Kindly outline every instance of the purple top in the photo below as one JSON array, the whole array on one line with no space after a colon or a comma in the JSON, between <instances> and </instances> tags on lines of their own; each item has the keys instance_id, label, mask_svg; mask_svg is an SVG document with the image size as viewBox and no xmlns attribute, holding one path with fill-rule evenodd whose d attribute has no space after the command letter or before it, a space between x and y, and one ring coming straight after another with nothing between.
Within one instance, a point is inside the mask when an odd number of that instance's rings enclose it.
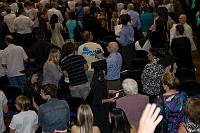
<instances>
[{"instance_id":1,"label":"purple top","mask_svg":"<svg viewBox=\"0 0 200 133\"><path fill-rule=\"evenodd\" d=\"M139 94L131 95L128 94L124 97L122 97L116 100L116 107L119 108L123 109L126 114L127 117L130 124L135 126L137 129L139 125L139 121L143 111L146 105L147 104L149 103L149 99L148 96L143 95Z\"/></svg>"}]
</instances>

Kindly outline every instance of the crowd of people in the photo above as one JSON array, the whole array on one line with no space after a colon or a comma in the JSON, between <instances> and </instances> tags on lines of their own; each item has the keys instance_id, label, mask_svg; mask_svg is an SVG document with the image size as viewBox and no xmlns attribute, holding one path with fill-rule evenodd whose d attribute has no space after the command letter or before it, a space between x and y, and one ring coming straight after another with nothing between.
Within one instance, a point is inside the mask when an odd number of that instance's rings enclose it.
<instances>
[{"instance_id":1,"label":"crowd of people","mask_svg":"<svg viewBox=\"0 0 200 133\"><path fill-rule=\"evenodd\" d=\"M53 0L32 0L28 1L20 0L8 0L0 4L0 87L13 86L21 95L16 98L15 103L16 109L20 112L14 114L9 125L9 133L32 133L39 132L50 133L65 132L80 133L150 133L163 131L163 125L167 133L193 133L200 132L200 98L190 98L187 93L177 89L181 81L176 76L176 70L182 68L195 69L192 59L192 51L197 50L196 45L196 41L191 27L187 22L187 16L183 9L186 4L182 1L176 0L140 0L130 1L82 0L71 1ZM68 96L82 99L83 103L79 107L76 114L76 120L72 119L69 105L66 97L61 97L57 94L62 88L63 83ZM4 124L3 112L5 113L9 112L8 101L3 91L0 91L0 133L8 132ZM133 79L130 77L123 79L121 70L130 71L139 64L134 64L134 61L141 59L148 61L142 68L141 73L137 79ZM146 53L143 57L138 58L137 51L142 51ZM199 8L194 5L194 10Z\"/></svg>"}]
</instances>

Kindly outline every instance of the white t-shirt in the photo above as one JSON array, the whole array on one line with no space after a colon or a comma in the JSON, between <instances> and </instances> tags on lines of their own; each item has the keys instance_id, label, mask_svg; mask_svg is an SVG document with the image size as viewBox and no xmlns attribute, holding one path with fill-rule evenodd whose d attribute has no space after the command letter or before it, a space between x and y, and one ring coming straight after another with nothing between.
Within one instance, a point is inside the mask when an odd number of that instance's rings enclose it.
<instances>
[{"instance_id":1,"label":"white t-shirt","mask_svg":"<svg viewBox=\"0 0 200 133\"><path fill-rule=\"evenodd\" d=\"M17 16L13 13L9 13L11 14L6 14L8 15L4 16L4 21L7 25L9 29L9 30L11 33L15 32L14 27L14 21L16 17Z\"/></svg>"},{"instance_id":2,"label":"white t-shirt","mask_svg":"<svg viewBox=\"0 0 200 133\"><path fill-rule=\"evenodd\" d=\"M35 127L38 123L38 117L35 111L29 110L27 111L23 111L13 116L13 117L9 126L10 128L15 130L15 133L35 133Z\"/></svg>"},{"instance_id":3,"label":"white t-shirt","mask_svg":"<svg viewBox=\"0 0 200 133\"><path fill-rule=\"evenodd\" d=\"M23 48L21 46L17 46L13 44L9 44L6 49L3 50L2 59L2 64L6 64L7 66L7 76L12 77L16 76L25 75L19 71L25 70L24 69L24 60L27 60L28 58L28 57L25 52Z\"/></svg>"},{"instance_id":4,"label":"white t-shirt","mask_svg":"<svg viewBox=\"0 0 200 133\"><path fill-rule=\"evenodd\" d=\"M3 105L7 104L7 102L8 102L6 97L4 93L0 90L0 133L4 132L6 128L4 123L3 112Z\"/></svg>"},{"instance_id":5,"label":"white t-shirt","mask_svg":"<svg viewBox=\"0 0 200 133\"><path fill-rule=\"evenodd\" d=\"M15 18L14 23L14 28L16 32L16 33L23 34L32 33L32 28L34 24L34 22L28 17L23 15L19 15L19 16Z\"/></svg>"},{"instance_id":6,"label":"white t-shirt","mask_svg":"<svg viewBox=\"0 0 200 133\"><path fill-rule=\"evenodd\" d=\"M102 49L100 50L104 53L103 49L102 48L99 44L92 42L89 42L85 43L80 46L79 45L78 51L78 55L82 55L85 59L86 60L89 67L89 70L91 70L91 63L94 62L98 61L98 59L96 57L96 51L100 49Z\"/></svg>"}]
</instances>

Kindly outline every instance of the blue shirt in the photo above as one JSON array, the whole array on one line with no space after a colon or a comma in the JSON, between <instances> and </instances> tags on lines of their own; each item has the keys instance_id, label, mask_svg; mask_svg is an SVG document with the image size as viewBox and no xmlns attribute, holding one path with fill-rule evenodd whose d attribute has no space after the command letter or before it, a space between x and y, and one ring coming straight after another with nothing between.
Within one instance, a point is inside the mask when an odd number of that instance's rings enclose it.
<instances>
[{"instance_id":1,"label":"blue shirt","mask_svg":"<svg viewBox=\"0 0 200 133\"><path fill-rule=\"evenodd\" d=\"M38 118L38 122L39 126L41 126L44 132L53 132L55 130L65 130L69 121L70 121L70 110L68 104L65 100L60 100L53 98L43 104L39 107Z\"/></svg>"},{"instance_id":2,"label":"blue shirt","mask_svg":"<svg viewBox=\"0 0 200 133\"><path fill-rule=\"evenodd\" d=\"M128 25L123 25L121 30L119 34L120 38L119 36L119 41L122 46L126 46L134 42L134 30L132 26Z\"/></svg>"},{"instance_id":3,"label":"blue shirt","mask_svg":"<svg viewBox=\"0 0 200 133\"><path fill-rule=\"evenodd\" d=\"M118 53L111 53L106 60L107 64L107 75L105 77L106 80L115 80L120 78L120 72L122 64L122 58L121 54L117 52Z\"/></svg>"},{"instance_id":4,"label":"blue shirt","mask_svg":"<svg viewBox=\"0 0 200 133\"><path fill-rule=\"evenodd\" d=\"M128 14L131 18L131 23L134 28L137 28L138 31L141 27L141 24L139 16L139 13L133 10L129 10L128 13Z\"/></svg>"}]
</instances>

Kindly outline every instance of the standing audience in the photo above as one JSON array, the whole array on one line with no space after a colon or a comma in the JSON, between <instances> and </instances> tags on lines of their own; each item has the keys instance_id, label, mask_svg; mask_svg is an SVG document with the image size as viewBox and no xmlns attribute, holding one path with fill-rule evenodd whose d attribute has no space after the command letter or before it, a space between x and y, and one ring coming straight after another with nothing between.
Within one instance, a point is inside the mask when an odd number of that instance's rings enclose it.
<instances>
[{"instance_id":1,"label":"standing audience","mask_svg":"<svg viewBox=\"0 0 200 133\"><path fill-rule=\"evenodd\" d=\"M125 113L122 109L118 108L113 108L109 115L109 120L111 124L112 133L136 133L136 131L133 125L130 124L127 118Z\"/></svg>"},{"instance_id":2,"label":"standing audience","mask_svg":"<svg viewBox=\"0 0 200 133\"><path fill-rule=\"evenodd\" d=\"M3 113L7 113L8 111L8 107L7 103L8 101L3 91L0 90L0 132L2 132L2 133L6 131L6 128L4 122L4 117Z\"/></svg>"},{"instance_id":3,"label":"standing audience","mask_svg":"<svg viewBox=\"0 0 200 133\"><path fill-rule=\"evenodd\" d=\"M87 77L85 71L89 69L88 68L87 62L84 58L83 56L74 54L75 50L75 46L73 43L69 42L64 45L62 49L62 53L64 57L63 58L61 61L61 67L63 71L65 78L67 78L69 79L70 87L69 86L71 94L74 97L80 97L84 99L88 96L90 89Z\"/></svg>"},{"instance_id":4,"label":"standing audience","mask_svg":"<svg viewBox=\"0 0 200 133\"><path fill-rule=\"evenodd\" d=\"M110 129L109 121L108 120L108 116L111 104L112 104L116 101L115 100L113 97L109 98L108 95L108 91L106 87L106 79L105 81L103 70L95 70L94 73L90 86L91 86L91 89L89 94L85 101L86 104L87 102L90 106L92 110L94 117L94 121L95 123L99 128L101 132L102 133L109 133Z\"/></svg>"},{"instance_id":5,"label":"standing audience","mask_svg":"<svg viewBox=\"0 0 200 133\"><path fill-rule=\"evenodd\" d=\"M137 129L139 125L139 120L145 107L149 102L149 100L148 96L142 95L138 93L138 86L136 81L128 78L129 79L125 79L122 83L123 89L124 87L124 91L126 94L127 95L116 100L116 107L119 108L123 109L126 114L127 117L130 124L134 125Z\"/></svg>"},{"instance_id":6,"label":"standing audience","mask_svg":"<svg viewBox=\"0 0 200 133\"><path fill-rule=\"evenodd\" d=\"M59 65L60 56L61 56L60 52L58 48L52 48L50 51L49 56L45 64L44 63L43 72L43 83L42 83L43 85L48 84L53 84L57 86L58 86L59 81L61 78L62 74L61 69Z\"/></svg>"},{"instance_id":7,"label":"standing audience","mask_svg":"<svg viewBox=\"0 0 200 133\"><path fill-rule=\"evenodd\" d=\"M30 99L28 97L20 95L20 96L17 97L15 103L16 103L15 105L17 109L18 110L21 112L13 116L11 122L9 126L10 130L10 133L35 133L38 127L38 117L35 111L29 110L31 105Z\"/></svg>"},{"instance_id":8,"label":"standing audience","mask_svg":"<svg viewBox=\"0 0 200 133\"><path fill-rule=\"evenodd\" d=\"M65 100L60 100L56 98L57 96L57 88L55 85L51 84L46 84L48 85L44 85L41 90L41 95L44 100L47 100L47 102L43 104L39 107L38 118L38 123L40 127L42 127L43 132L46 133L52 132L56 130L63 130L67 129L67 126L70 120L70 110L68 104Z\"/></svg>"},{"instance_id":9,"label":"standing audience","mask_svg":"<svg viewBox=\"0 0 200 133\"><path fill-rule=\"evenodd\" d=\"M4 49L2 56L2 66L7 69L7 73L8 79L10 83L10 85L17 87L23 92L24 84L26 80L26 75L20 72L25 69L24 65L25 64L23 63L28 61L28 58L24 50L21 46L16 46L14 43L14 39L11 35L7 35L5 38L5 41L7 45L7 48Z\"/></svg>"},{"instance_id":10,"label":"standing audience","mask_svg":"<svg viewBox=\"0 0 200 133\"><path fill-rule=\"evenodd\" d=\"M107 71L105 77L105 78L107 81L107 88L110 90L118 90L122 88L120 78L120 72L122 64L122 57L120 53L118 52L119 48L118 44L116 43L118 42L110 42L107 47L107 51L111 54L106 58L107 67ZM98 55L97 53L97 58L102 59L104 59L103 53L99 53Z\"/></svg>"},{"instance_id":11,"label":"standing audience","mask_svg":"<svg viewBox=\"0 0 200 133\"><path fill-rule=\"evenodd\" d=\"M129 23L128 22L132 21L131 20L130 16L127 14L125 14L120 16L120 20L122 24L122 28L119 34L119 42L122 47L121 49L122 53L123 61L128 68L130 68L132 62L135 57L135 51L133 45L132 47L134 40L134 30L132 26L127 24Z\"/></svg>"},{"instance_id":12,"label":"standing audience","mask_svg":"<svg viewBox=\"0 0 200 133\"><path fill-rule=\"evenodd\" d=\"M179 80L175 77L173 73L168 72L164 74L162 80L162 85L165 91L167 91L163 94L156 97L155 102L160 109L161 109L161 113L163 116L163 122L164 120L167 124L167 131L170 132L178 132L179 125L181 122L186 123L187 121L187 119L185 115L184 114L185 102L186 104L187 97L186 93L181 91L177 91L177 87L179 83Z\"/></svg>"},{"instance_id":13,"label":"standing audience","mask_svg":"<svg viewBox=\"0 0 200 133\"><path fill-rule=\"evenodd\" d=\"M185 114L188 118L190 120L186 123L181 123L179 127L178 133L196 133L200 132L200 99L198 98L191 98L187 100L185 110Z\"/></svg>"},{"instance_id":14,"label":"standing audience","mask_svg":"<svg viewBox=\"0 0 200 133\"><path fill-rule=\"evenodd\" d=\"M50 27L52 34L51 39L51 43L60 48L62 48L62 47L64 44L64 40L60 32L63 30L62 21L61 23L58 19L58 16L55 14L53 14L50 19Z\"/></svg>"},{"instance_id":15,"label":"standing audience","mask_svg":"<svg viewBox=\"0 0 200 133\"><path fill-rule=\"evenodd\" d=\"M81 105L80 105L78 109L77 114L78 125L73 125L71 129L71 133L100 133L100 131L98 127L97 126L93 126L93 114L91 109L89 105L85 104L85 105L83 104Z\"/></svg>"},{"instance_id":16,"label":"standing audience","mask_svg":"<svg viewBox=\"0 0 200 133\"><path fill-rule=\"evenodd\" d=\"M191 48L191 43L189 38L183 35L184 31L184 27L182 25L178 24L177 26L176 24L176 36L173 40L172 38L171 49L171 51L174 56L178 57L177 61L176 62L177 66L180 68L189 67L193 67L192 57Z\"/></svg>"},{"instance_id":17,"label":"standing audience","mask_svg":"<svg viewBox=\"0 0 200 133\"><path fill-rule=\"evenodd\" d=\"M155 97L161 93L161 88L160 84L161 82L161 78L164 72L164 70L163 66L157 63L159 60L158 56L159 54L157 49L150 48L152 49L149 50L148 59L151 62L147 64L143 70L141 77L141 80L143 85L142 92L149 96L149 99L151 103L154 101Z\"/></svg>"}]
</instances>

